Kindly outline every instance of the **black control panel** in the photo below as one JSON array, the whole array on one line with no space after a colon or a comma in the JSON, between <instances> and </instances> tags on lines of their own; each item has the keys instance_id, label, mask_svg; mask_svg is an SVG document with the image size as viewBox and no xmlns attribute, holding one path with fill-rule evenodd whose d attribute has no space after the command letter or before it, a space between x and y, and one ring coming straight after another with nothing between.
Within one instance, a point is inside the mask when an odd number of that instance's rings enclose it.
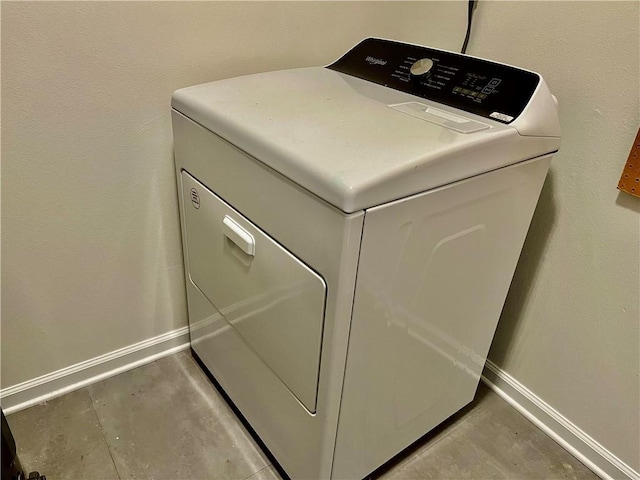
<instances>
[{"instance_id":1,"label":"black control panel","mask_svg":"<svg viewBox=\"0 0 640 480\"><path fill-rule=\"evenodd\" d=\"M539 83L539 75L512 67L453 53L383 39L369 38L364 40L327 68L423 98L431 100L508 124L519 116L529 101Z\"/></svg>"}]
</instances>

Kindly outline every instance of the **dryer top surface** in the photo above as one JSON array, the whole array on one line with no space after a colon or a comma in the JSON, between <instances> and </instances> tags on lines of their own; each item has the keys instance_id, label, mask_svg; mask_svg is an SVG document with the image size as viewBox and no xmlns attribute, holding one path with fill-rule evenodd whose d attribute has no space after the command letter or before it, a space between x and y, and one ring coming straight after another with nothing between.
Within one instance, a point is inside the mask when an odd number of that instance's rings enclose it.
<instances>
[{"instance_id":1,"label":"dryer top surface","mask_svg":"<svg viewBox=\"0 0 640 480\"><path fill-rule=\"evenodd\" d=\"M515 127L322 67L312 67L256 74L217 81L175 91L171 107L314 194L347 213L371 207L557 150L559 137L521 136Z\"/></svg>"}]
</instances>

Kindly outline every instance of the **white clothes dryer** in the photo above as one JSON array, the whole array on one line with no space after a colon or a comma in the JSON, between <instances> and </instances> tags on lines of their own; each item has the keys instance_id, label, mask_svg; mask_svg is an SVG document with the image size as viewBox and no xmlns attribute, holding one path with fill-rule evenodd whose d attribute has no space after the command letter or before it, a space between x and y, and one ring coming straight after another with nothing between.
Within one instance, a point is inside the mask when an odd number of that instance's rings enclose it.
<instances>
[{"instance_id":1,"label":"white clothes dryer","mask_svg":"<svg viewBox=\"0 0 640 480\"><path fill-rule=\"evenodd\" d=\"M560 131L555 101L540 74L474 57L371 37L355 46L332 65L256 74L180 89L172 96L175 161L178 180L192 350L287 473L294 478L362 479L473 399L514 270L553 154L559 149Z\"/></svg>"}]
</instances>

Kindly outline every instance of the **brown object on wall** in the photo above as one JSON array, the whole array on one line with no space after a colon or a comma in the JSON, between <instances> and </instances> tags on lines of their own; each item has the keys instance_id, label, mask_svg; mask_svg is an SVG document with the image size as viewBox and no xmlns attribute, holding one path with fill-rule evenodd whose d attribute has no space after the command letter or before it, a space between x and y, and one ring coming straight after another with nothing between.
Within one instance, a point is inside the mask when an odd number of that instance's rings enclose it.
<instances>
[{"instance_id":1,"label":"brown object on wall","mask_svg":"<svg viewBox=\"0 0 640 480\"><path fill-rule=\"evenodd\" d=\"M640 128L632 146L629 156L625 165L620 179L618 185L618 189L635 196L640 197Z\"/></svg>"}]
</instances>

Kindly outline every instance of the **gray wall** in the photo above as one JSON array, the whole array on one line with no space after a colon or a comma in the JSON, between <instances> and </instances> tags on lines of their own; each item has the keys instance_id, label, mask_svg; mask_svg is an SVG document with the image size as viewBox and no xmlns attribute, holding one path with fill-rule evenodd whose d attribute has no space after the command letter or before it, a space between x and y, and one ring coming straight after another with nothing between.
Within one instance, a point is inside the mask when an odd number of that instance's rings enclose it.
<instances>
[{"instance_id":1,"label":"gray wall","mask_svg":"<svg viewBox=\"0 0 640 480\"><path fill-rule=\"evenodd\" d=\"M464 34L466 2L352 3L299 2L127 3L2 3L2 388L7 387L186 325L169 115L169 94L178 87L252 72L327 63L364 36L375 35L458 50ZM639 372L639 201L616 191L615 186L639 123L639 4L635 2L482 2L479 7L468 53L522 66L542 73L560 102L564 141L546 183L490 356L493 361L633 468L640 471Z\"/></svg>"},{"instance_id":2,"label":"gray wall","mask_svg":"<svg viewBox=\"0 0 640 480\"><path fill-rule=\"evenodd\" d=\"M10 2L2 4L2 339L2 388L18 383L187 325L169 110L171 92L178 88L216 79L262 71L328 63L366 35L400 36L404 24L413 22L417 5L384 3L244 2ZM463 8L459 8L460 26L448 35L456 42L464 21ZM448 37L437 33L424 40L436 43Z\"/></svg>"},{"instance_id":3,"label":"gray wall","mask_svg":"<svg viewBox=\"0 0 640 480\"><path fill-rule=\"evenodd\" d=\"M640 472L640 334L639 223L640 199L616 191L616 186L640 122L640 36L639 32L640 6L639 2L529 2L500 4L491 2L479 6L474 41L469 52L540 71L559 100L563 133L561 150L553 162L523 252L489 358L634 469Z\"/></svg>"}]
</instances>

